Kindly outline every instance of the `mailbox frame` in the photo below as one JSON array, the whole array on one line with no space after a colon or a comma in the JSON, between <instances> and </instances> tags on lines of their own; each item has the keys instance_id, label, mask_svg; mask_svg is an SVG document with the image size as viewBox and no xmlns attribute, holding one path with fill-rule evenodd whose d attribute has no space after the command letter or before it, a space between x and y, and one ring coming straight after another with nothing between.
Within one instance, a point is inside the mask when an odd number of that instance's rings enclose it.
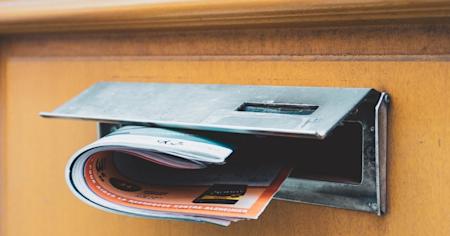
<instances>
[{"instance_id":1,"label":"mailbox frame","mask_svg":"<svg viewBox=\"0 0 450 236\"><path fill-rule=\"evenodd\" d=\"M52 118L68 118L98 121L98 136L101 137L113 131L119 127L130 123L163 127L233 133L242 133L271 136L283 136L310 139L323 140L338 126L351 122L355 122L361 125L362 174L361 183L352 183L288 177L275 197L282 200L370 212L380 215L386 212L386 178L387 132L389 95L372 89L356 88L337 88L270 86L214 85L143 83L98 83L52 112L42 112L40 116ZM181 104L170 101L179 96L186 97L185 101L196 113L183 120L176 120L178 116L171 115L186 108ZM153 115L148 115L142 112L159 106L163 111ZM263 118L270 122L248 122ZM198 103L205 99L211 99L205 105ZM184 90L192 92L184 95L179 93ZM147 103L153 97L157 98ZM289 127L282 123L289 123ZM137 109L140 105L143 109ZM229 100L227 95L231 95Z\"/></svg>"}]
</instances>

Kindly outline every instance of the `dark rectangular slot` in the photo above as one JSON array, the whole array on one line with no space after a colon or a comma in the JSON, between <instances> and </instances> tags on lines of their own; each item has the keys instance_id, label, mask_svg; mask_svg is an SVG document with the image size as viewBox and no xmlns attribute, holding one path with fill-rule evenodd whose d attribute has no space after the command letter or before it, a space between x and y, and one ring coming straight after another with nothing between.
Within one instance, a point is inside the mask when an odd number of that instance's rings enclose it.
<instances>
[{"instance_id":1,"label":"dark rectangular slot","mask_svg":"<svg viewBox=\"0 0 450 236\"><path fill-rule=\"evenodd\" d=\"M294 167L289 178L308 179L342 183L359 184L362 180L362 149L363 145L362 136L362 125L357 122L350 122L344 121L342 126L339 126L323 140L318 140L301 138L269 136L245 134L238 134L209 131L203 131L183 130L183 131L197 134L206 137L231 144L234 151L232 155L227 160L227 166L237 165L239 166L243 165L251 167L257 162L262 162L270 165L275 160L283 159L289 166Z\"/></svg>"},{"instance_id":2,"label":"dark rectangular slot","mask_svg":"<svg viewBox=\"0 0 450 236\"><path fill-rule=\"evenodd\" d=\"M362 126L360 123L356 122L343 121L343 125L336 127L325 139L321 140L287 137L264 136L260 135L223 133L219 132L195 131L194 133L217 140L232 144L234 152L227 160L227 165L252 165L256 162L264 162L270 165L271 161L275 160L283 159L293 168L290 177L293 178L317 180L342 183L358 184L362 182L363 153Z\"/></svg>"},{"instance_id":3,"label":"dark rectangular slot","mask_svg":"<svg viewBox=\"0 0 450 236\"><path fill-rule=\"evenodd\" d=\"M254 103L246 102L241 105L236 109L237 111L248 112L272 113L282 114L299 115L309 115L313 113L319 106L314 105L302 104L296 104L274 103Z\"/></svg>"},{"instance_id":4,"label":"dark rectangular slot","mask_svg":"<svg viewBox=\"0 0 450 236\"><path fill-rule=\"evenodd\" d=\"M298 143L296 148L288 149L290 153L295 153L291 159L294 167L290 177L295 178L299 178L337 182L359 184L362 180L362 168L363 164L362 149L362 128L361 124L354 122L344 122L344 126L338 126L328 137L323 140L306 140ZM286 141L285 144L289 146Z\"/></svg>"}]
</instances>

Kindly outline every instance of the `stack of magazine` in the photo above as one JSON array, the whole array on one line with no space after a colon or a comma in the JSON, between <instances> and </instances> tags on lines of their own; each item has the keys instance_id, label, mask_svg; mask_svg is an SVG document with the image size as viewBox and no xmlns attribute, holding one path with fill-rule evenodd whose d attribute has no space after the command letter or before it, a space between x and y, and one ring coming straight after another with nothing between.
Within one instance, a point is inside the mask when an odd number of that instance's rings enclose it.
<instances>
[{"instance_id":1,"label":"stack of magazine","mask_svg":"<svg viewBox=\"0 0 450 236\"><path fill-rule=\"evenodd\" d=\"M247 162L234 157L232 147L226 144L191 134L160 128L137 126L124 126L76 152L68 164L66 171L66 179L73 193L85 202L95 207L111 212L139 217L173 219L190 221L205 222L226 226L233 222L246 219L257 219L263 211L290 172L283 163L275 161L271 163L253 161Z\"/></svg>"}]
</instances>

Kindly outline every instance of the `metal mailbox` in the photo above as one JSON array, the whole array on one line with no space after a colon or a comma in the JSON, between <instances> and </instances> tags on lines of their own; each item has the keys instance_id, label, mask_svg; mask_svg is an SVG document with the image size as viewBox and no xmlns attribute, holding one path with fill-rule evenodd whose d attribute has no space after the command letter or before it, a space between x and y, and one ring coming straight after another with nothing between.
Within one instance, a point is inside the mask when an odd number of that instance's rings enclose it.
<instances>
[{"instance_id":1,"label":"metal mailbox","mask_svg":"<svg viewBox=\"0 0 450 236\"><path fill-rule=\"evenodd\" d=\"M265 147L277 152L254 151L260 155L270 155L285 156L290 159L294 169L291 175L284 183L276 198L284 200L307 203L371 212L381 215L386 211L386 152L388 95L369 88L348 88L228 85L105 82L94 85L53 111L41 113L42 117L84 119L99 122L99 136L105 135L121 125L136 124L204 132L210 132L217 137L226 136L239 140L244 137L254 141L248 142L252 149L258 149L258 137L264 137Z\"/></svg>"}]
</instances>

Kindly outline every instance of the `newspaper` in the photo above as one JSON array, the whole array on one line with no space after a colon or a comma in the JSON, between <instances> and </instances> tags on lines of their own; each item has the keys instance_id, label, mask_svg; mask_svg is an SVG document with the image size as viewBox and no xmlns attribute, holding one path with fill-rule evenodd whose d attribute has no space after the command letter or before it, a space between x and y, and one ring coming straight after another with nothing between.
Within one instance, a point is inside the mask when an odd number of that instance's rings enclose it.
<instances>
[{"instance_id":1,"label":"newspaper","mask_svg":"<svg viewBox=\"0 0 450 236\"><path fill-rule=\"evenodd\" d=\"M86 203L103 210L138 217L171 219L212 223L218 225L227 226L232 222L247 219L256 219L263 211L290 172L281 162L274 161L270 163L247 162L233 158L233 150L229 145L194 135L166 129L137 126L125 126L81 149L73 155L66 168L66 178L72 192Z\"/></svg>"}]
</instances>

